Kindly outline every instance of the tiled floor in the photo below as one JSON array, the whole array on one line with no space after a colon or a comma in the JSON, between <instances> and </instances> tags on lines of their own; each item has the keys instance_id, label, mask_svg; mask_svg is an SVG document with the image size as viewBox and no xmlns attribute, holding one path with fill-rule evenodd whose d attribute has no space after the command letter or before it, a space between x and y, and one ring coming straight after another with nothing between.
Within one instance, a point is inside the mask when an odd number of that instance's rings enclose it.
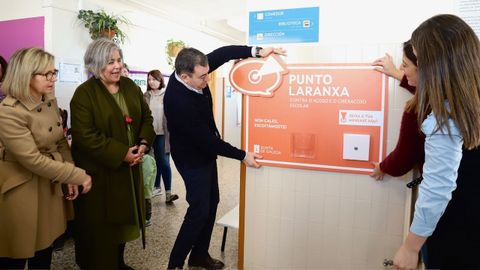
<instances>
[{"instance_id":1,"label":"tiled floor","mask_svg":"<svg viewBox=\"0 0 480 270\"><path fill-rule=\"evenodd\" d=\"M173 192L177 193L180 197L173 205L165 205L165 194L158 196L153 199L153 209L152 226L148 227L146 232L147 242L147 246L145 250L142 249L140 240L127 243L125 255L126 263L137 270L158 269L166 269L170 252L181 224L188 205L185 199L185 189L183 181L174 167L173 161L172 163L173 177ZM217 213L217 220L236 205L239 200L239 175L240 161L223 158L219 158L218 163L220 194L221 198ZM236 230L229 229L224 254L220 250L223 231L223 227L216 225L213 232L210 248L210 253L212 257L220 259L225 262L227 269L237 269L237 255L238 233ZM79 269L74 262L74 254L73 241L69 240L62 251L55 251L52 262L52 269Z\"/></svg>"}]
</instances>

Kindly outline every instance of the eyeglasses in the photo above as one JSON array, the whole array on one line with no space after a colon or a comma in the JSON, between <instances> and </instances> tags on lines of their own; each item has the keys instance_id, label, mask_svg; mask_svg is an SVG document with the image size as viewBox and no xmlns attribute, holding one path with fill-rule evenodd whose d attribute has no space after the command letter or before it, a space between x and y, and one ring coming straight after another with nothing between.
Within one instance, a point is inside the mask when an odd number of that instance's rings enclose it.
<instances>
[{"instance_id":1,"label":"eyeglasses","mask_svg":"<svg viewBox=\"0 0 480 270\"><path fill-rule=\"evenodd\" d=\"M35 73L32 75L40 75L45 77L47 79L45 80L51 81L57 78L58 72L60 72L56 69L53 71L49 71L45 73Z\"/></svg>"}]
</instances>

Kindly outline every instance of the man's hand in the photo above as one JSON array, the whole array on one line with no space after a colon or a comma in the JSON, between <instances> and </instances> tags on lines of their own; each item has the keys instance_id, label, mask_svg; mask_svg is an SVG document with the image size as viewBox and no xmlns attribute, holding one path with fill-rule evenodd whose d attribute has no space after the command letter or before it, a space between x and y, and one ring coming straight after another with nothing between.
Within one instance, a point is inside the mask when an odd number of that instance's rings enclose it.
<instances>
[{"instance_id":1,"label":"man's hand","mask_svg":"<svg viewBox=\"0 0 480 270\"><path fill-rule=\"evenodd\" d=\"M266 57L273 53L279 55L286 55L286 50L282 48L277 48L269 47L267 48L263 48L259 51L259 55L264 58L265 57Z\"/></svg>"},{"instance_id":2,"label":"man's hand","mask_svg":"<svg viewBox=\"0 0 480 270\"><path fill-rule=\"evenodd\" d=\"M248 151L245 158L243 161L246 165L247 166L257 168L261 167L260 166L256 161L257 158L262 159L260 158L264 158L260 155L255 153L249 152Z\"/></svg>"}]
</instances>

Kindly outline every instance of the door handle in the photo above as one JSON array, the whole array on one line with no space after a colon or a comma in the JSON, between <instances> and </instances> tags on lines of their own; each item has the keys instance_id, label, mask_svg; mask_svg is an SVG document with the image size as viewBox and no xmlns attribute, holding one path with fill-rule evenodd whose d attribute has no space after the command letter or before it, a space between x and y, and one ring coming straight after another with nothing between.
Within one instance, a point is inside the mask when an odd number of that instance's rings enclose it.
<instances>
[{"instance_id":1,"label":"door handle","mask_svg":"<svg viewBox=\"0 0 480 270\"><path fill-rule=\"evenodd\" d=\"M384 259L383 264L384 268L392 268L394 265L393 260L389 259Z\"/></svg>"}]
</instances>

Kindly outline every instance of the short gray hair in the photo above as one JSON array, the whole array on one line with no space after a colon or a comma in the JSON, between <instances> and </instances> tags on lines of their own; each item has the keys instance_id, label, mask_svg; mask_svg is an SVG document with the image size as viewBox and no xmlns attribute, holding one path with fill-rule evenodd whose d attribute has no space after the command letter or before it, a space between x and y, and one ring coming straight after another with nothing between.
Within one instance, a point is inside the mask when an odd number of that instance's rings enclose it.
<instances>
[{"instance_id":1,"label":"short gray hair","mask_svg":"<svg viewBox=\"0 0 480 270\"><path fill-rule=\"evenodd\" d=\"M20 100L24 100L31 97L30 87L30 83L35 73L44 73L50 66L54 65L54 56L40 48L26 48L24 49L17 50L11 58L4 81L2 85L2 89L5 93L5 94L16 98Z\"/></svg>"},{"instance_id":2,"label":"short gray hair","mask_svg":"<svg viewBox=\"0 0 480 270\"><path fill-rule=\"evenodd\" d=\"M91 42L86 51L84 56L84 60L85 68L97 78L100 78L102 71L108 63L113 52L118 51L123 61L123 54L121 48L111 40L105 38L101 38L95 40Z\"/></svg>"}]
</instances>

